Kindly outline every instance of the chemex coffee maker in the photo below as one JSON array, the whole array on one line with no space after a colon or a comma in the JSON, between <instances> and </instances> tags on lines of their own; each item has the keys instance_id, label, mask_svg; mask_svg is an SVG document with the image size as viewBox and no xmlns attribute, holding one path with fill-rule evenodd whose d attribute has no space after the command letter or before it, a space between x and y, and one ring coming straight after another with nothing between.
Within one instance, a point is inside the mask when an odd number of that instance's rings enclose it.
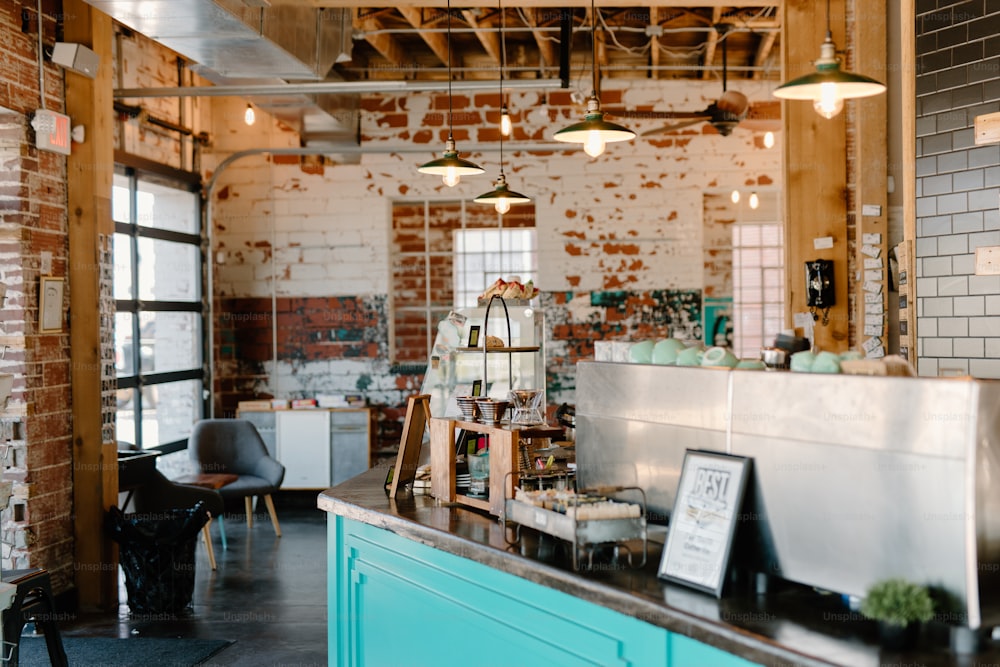
<instances>
[{"instance_id":1,"label":"chemex coffee maker","mask_svg":"<svg viewBox=\"0 0 1000 667\"><path fill-rule=\"evenodd\" d=\"M530 425L536 425L546 423L541 411L541 404L543 391L539 389L517 389L510 392L514 408L511 419L511 424Z\"/></svg>"}]
</instances>

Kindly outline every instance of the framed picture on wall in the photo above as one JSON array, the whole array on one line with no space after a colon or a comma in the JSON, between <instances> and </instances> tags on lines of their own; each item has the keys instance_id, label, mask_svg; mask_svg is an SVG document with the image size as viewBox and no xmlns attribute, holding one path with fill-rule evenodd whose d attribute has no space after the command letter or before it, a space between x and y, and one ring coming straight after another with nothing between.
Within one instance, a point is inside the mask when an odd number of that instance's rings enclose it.
<instances>
[{"instance_id":1,"label":"framed picture on wall","mask_svg":"<svg viewBox=\"0 0 1000 667\"><path fill-rule=\"evenodd\" d=\"M39 309L39 332L57 332L63 330L63 303L64 279L53 277L41 277L40 282Z\"/></svg>"}]
</instances>

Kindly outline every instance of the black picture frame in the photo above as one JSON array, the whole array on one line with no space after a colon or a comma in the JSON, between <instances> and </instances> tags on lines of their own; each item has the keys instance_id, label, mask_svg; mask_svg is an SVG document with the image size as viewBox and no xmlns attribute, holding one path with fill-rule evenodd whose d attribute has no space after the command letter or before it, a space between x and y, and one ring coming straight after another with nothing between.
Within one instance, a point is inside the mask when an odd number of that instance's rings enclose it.
<instances>
[{"instance_id":1,"label":"black picture frame","mask_svg":"<svg viewBox=\"0 0 1000 667\"><path fill-rule=\"evenodd\" d=\"M478 347L479 340L480 334L480 326L476 325L471 325L469 335L468 347L473 348Z\"/></svg>"},{"instance_id":2,"label":"black picture frame","mask_svg":"<svg viewBox=\"0 0 1000 667\"><path fill-rule=\"evenodd\" d=\"M721 597L726 577L735 529L741 512L752 459L718 452L687 449L685 454L673 510L671 514L666 542L662 553L658 576Z\"/></svg>"},{"instance_id":3,"label":"black picture frame","mask_svg":"<svg viewBox=\"0 0 1000 667\"><path fill-rule=\"evenodd\" d=\"M483 384L481 379L478 379L473 382L471 391L469 395L476 397L482 397L482 384Z\"/></svg>"}]
</instances>

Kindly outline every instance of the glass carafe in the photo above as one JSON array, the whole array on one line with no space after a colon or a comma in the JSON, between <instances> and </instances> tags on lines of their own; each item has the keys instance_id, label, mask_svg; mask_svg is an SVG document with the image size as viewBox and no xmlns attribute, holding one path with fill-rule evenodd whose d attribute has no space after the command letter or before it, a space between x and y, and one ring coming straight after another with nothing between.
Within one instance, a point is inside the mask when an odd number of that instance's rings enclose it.
<instances>
[{"instance_id":1,"label":"glass carafe","mask_svg":"<svg viewBox=\"0 0 1000 667\"><path fill-rule=\"evenodd\" d=\"M510 392L511 397L514 407L511 423L526 425L534 425L546 423L541 412L541 402L543 394L542 390L538 389L517 389Z\"/></svg>"}]
</instances>

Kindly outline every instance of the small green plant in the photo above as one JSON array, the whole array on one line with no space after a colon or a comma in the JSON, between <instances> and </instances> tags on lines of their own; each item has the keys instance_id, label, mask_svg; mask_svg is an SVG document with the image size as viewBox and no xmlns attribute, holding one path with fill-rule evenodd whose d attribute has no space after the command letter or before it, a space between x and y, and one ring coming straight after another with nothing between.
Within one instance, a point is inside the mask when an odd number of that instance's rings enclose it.
<instances>
[{"instance_id":1,"label":"small green plant","mask_svg":"<svg viewBox=\"0 0 1000 667\"><path fill-rule=\"evenodd\" d=\"M914 621L925 622L933 617L934 603L926 587L898 578L891 578L876 583L870 587L861 605L860 611L863 615L876 620L895 625L905 626Z\"/></svg>"}]
</instances>

